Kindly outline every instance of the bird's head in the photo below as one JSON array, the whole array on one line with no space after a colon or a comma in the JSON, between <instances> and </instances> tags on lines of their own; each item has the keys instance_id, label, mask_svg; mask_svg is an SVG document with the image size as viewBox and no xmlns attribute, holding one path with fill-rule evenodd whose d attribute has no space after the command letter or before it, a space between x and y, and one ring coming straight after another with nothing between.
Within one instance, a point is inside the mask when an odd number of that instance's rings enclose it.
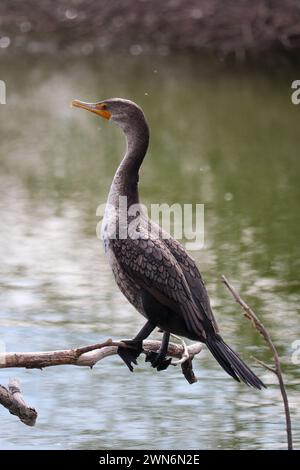
<instances>
[{"instance_id":1,"label":"bird's head","mask_svg":"<svg viewBox=\"0 0 300 470\"><path fill-rule=\"evenodd\" d=\"M73 107L77 107L85 109L106 119L114 122L121 128L125 131L127 126L141 121L145 121L145 118L143 112L139 106L133 102L129 100L118 98L112 98L99 102L93 103L89 103L77 100L73 100L71 104Z\"/></svg>"}]
</instances>

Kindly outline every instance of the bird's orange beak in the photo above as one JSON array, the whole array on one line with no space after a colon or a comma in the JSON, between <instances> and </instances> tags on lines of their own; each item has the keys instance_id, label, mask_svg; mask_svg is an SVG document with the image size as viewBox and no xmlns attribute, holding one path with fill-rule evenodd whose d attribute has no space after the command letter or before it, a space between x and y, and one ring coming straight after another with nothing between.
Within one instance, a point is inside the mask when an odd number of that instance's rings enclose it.
<instances>
[{"instance_id":1,"label":"bird's orange beak","mask_svg":"<svg viewBox=\"0 0 300 470\"><path fill-rule=\"evenodd\" d=\"M78 100L74 100L71 102L71 106L85 109L102 117L106 119L110 119L111 118L111 114L106 108L106 104L104 103L89 103Z\"/></svg>"}]
</instances>

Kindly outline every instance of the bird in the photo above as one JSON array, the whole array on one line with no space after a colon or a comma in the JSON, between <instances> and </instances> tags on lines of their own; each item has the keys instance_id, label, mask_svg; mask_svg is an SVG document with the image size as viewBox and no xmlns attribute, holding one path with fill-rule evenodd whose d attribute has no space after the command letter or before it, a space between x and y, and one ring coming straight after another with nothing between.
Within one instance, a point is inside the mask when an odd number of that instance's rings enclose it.
<instances>
[{"instance_id":1,"label":"bird","mask_svg":"<svg viewBox=\"0 0 300 470\"><path fill-rule=\"evenodd\" d=\"M102 223L102 237L105 251L118 287L127 299L146 320L145 324L133 339L125 341L127 346L118 348L119 355L132 372L137 359L143 350L143 341L158 327L163 333L161 344L158 351L149 353L146 358L157 371L165 370L169 366L171 359L167 357L169 339L172 334L204 343L222 368L235 380L260 390L266 386L223 339L211 307L209 296L200 272L194 260L177 240L164 232L161 227L148 218L141 205L139 197L139 172L149 145L149 127L142 108L132 101L121 98L111 98L92 103L76 100L71 103L72 107L82 108L116 124L124 133L127 145L125 154L116 171L109 192ZM129 233L121 233L126 228ZM135 229L128 229L133 224ZM125 199L127 204L122 204Z\"/></svg>"}]
</instances>

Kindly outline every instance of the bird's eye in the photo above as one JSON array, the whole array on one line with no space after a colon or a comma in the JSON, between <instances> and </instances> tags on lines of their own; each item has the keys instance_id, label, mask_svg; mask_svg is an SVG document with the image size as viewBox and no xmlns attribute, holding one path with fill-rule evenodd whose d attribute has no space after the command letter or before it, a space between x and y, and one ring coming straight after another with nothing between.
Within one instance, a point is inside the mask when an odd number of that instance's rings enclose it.
<instances>
[{"instance_id":1,"label":"bird's eye","mask_svg":"<svg viewBox=\"0 0 300 470\"><path fill-rule=\"evenodd\" d=\"M101 107L103 110L107 110L107 105L106 104L102 104Z\"/></svg>"}]
</instances>

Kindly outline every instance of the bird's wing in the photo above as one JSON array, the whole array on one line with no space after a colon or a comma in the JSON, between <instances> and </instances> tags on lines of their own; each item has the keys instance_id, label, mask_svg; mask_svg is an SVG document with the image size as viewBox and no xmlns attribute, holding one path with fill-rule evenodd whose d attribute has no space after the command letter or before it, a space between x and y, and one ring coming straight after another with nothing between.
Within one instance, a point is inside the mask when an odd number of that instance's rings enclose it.
<instances>
[{"instance_id":1,"label":"bird's wing","mask_svg":"<svg viewBox=\"0 0 300 470\"><path fill-rule=\"evenodd\" d=\"M164 241L159 239L154 238L145 238L131 239L131 238L111 240L112 248L117 259L122 267L134 280L138 285L145 289L150 293L161 303L182 314L188 330L202 338L206 338L206 331L204 326L207 319L203 316L203 312L197 306L193 299L190 289L183 272L177 261L168 248L164 245Z\"/></svg>"},{"instance_id":2,"label":"bird's wing","mask_svg":"<svg viewBox=\"0 0 300 470\"><path fill-rule=\"evenodd\" d=\"M170 237L168 238L164 238L164 242L180 266L186 279L195 302L200 309L203 309L204 313L211 323L215 332L218 333L219 329L211 308L209 297L202 277L196 264L192 257L188 254L182 245L176 240Z\"/></svg>"},{"instance_id":3,"label":"bird's wing","mask_svg":"<svg viewBox=\"0 0 300 470\"><path fill-rule=\"evenodd\" d=\"M148 221L151 227L151 231L156 237L161 239L172 254L181 268L188 285L193 298L197 306L203 314L203 318L205 319L206 327L208 329L213 333L218 333L219 331L218 325L211 308L209 297L203 280L198 268L193 258L189 255L181 244L157 224L152 221Z\"/></svg>"}]
</instances>

